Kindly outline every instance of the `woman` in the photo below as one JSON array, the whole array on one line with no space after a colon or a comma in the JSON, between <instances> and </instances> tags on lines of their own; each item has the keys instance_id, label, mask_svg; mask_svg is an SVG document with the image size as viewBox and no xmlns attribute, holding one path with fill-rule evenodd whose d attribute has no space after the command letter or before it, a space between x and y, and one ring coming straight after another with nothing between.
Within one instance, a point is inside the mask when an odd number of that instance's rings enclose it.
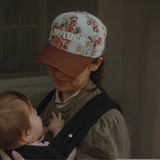
<instances>
[{"instance_id":1,"label":"woman","mask_svg":"<svg viewBox=\"0 0 160 160\"><path fill-rule=\"evenodd\" d=\"M78 11L74 12L70 12L64 13L56 17L51 26L51 31L48 43L34 63L39 64L46 64L50 75L53 80L56 90L55 94L40 115L44 126L48 126L51 118L51 110L56 113L61 112L66 123L91 99L102 92L105 92L101 85L103 73L103 63L104 61L103 56L105 48L105 41L107 33L107 30L104 24L96 17L86 12L81 12ZM126 124L122 114L117 109L111 109L100 117L98 121L93 125L87 134L79 144L77 147L77 152L76 159L94 159L125 158L130 158L130 143L129 136ZM47 94L37 94L31 98L32 105L36 108L46 95ZM54 137L50 134L47 134L45 140L52 141Z\"/></svg>"}]
</instances>

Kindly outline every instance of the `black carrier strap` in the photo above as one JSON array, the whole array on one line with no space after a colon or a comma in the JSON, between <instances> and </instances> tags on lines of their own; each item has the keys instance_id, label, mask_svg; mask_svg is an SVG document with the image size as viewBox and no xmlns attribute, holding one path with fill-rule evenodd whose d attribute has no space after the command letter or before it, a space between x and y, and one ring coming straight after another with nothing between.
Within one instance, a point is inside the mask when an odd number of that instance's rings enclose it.
<instances>
[{"instance_id":1,"label":"black carrier strap","mask_svg":"<svg viewBox=\"0 0 160 160\"><path fill-rule=\"evenodd\" d=\"M49 93L41 102L38 106L36 110L37 110L37 114L40 115L41 112L46 106L53 96L55 92L55 89Z\"/></svg>"},{"instance_id":2,"label":"black carrier strap","mask_svg":"<svg viewBox=\"0 0 160 160\"><path fill-rule=\"evenodd\" d=\"M87 133L89 130L100 117L100 116L106 112L111 109L116 109L120 111L122 114L122 112L119 106L116 102L112 101L110 97L106 94L102 93L103 94L99 94L86 103L80 110L80 111L76 113L55 138L49 145L51 147L56 149L66 157L68 157L71 152L83 138ZM54 91L53 91L49 93L41 103L43 104L41 105L40 103L40 110L38 106L38 109L37 107L38 113L45 107L48 102L49 98L51 99L54 93Z\"/></svg>"}]
</instances>

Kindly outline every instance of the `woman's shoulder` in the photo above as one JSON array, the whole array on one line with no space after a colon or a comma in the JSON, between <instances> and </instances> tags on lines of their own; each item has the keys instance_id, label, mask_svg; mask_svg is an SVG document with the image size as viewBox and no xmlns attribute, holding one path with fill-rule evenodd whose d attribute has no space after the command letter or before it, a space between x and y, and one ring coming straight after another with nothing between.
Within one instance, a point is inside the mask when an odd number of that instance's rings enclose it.
<instances>
[{"instance_id":1,"label":"woman's shoulder","mask_svg":"<svg viewBox=\"0 0 160 160\"><path fill-rule=\"evenodd\" d=\"M129 135L128 132L128 128L125 120L124 117L120 111L116 109L112 109L108 111L101 116L98 120L93 127L97 129L97 133L99 134L103 134L103 132L108 135L110 135L112 131L113 132L114 132L117 138L118 135L118 137L123 135L127 136Z\"/></svg>"},{"instance_id":2,"label":"woman's shoulder","mask_svg":"<svg viewBox=\"0 0 160 160\"><path fill-rule=\"evenodd\" d=\"M117 148L119 151L119 155L126 157L129 157L130 155L130 139L128 130L126 122L123 115L116 109L112 109L103 114L93 126L91 130L92 139L92 143L95 145L100 149L106 151L106 153L111 153L116 152ZM102 142L101 148L97 146L97 141ZM111 146L107 148L108 151L105 150L106 145Z\"/></svg>"},{"instance_id":3,"label":"woman's shoulder","mask_svg":"<svg viewBox=\"0 0 160 160\"><path fill-rule=\"evenodd\" d=\"M119 131L123 128L121 127L125 128L123 127L127 128L127 125L125 121L124 117L121 112L120 112L116 109L112 109L108 111L101 116L98 120L93 127L96 128L100 127L99 128L100 133L102 131L104 131L104 129L108 132L112 132L114 130L119 130Z\"/></svg>"},{"instance_id":4,"label":"woman's shoulder","mask_svg":"<svg viewBox=\"0 0 160 160\"><path fill-rule=\"evenodd\" d=\"M116 121L119 125L119 123L124 121L125 123L125 120L123 114L117 109L111 109L105 113L101 116L101 119L106 119L106 120L111 118L112 119L114 118L118 121Z\"/></svg>"}]
</instances>

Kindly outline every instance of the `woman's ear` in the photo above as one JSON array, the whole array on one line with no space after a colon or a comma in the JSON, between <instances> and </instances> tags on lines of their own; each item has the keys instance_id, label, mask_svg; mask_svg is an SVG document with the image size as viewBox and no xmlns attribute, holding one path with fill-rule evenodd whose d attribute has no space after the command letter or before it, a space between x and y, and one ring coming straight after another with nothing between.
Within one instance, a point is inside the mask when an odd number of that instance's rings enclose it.
<instances>
[{"instance_id":1,"label":"woman's ear","mask_svg":"<svg viewBox=\"0 0 160 160\"><path fill-rule=\"evenodd\" d=\"M30 141L32 138L32 136L29 131L24 130L23 132L22 130L21 136L21 140L22 140L26 142Z\"/></svg>"},{"instance_id":2,"label":"woman's ear","mask_svg":"<svg viewBox=\"0 0 160 160\"><path fill-rule=\"evenodd\" d=\"M99 57L96 63L92 63L91 66L91 71L93 72L97 70L102 62L103 62L103 57Z\"/></svg>"}]
</instances>

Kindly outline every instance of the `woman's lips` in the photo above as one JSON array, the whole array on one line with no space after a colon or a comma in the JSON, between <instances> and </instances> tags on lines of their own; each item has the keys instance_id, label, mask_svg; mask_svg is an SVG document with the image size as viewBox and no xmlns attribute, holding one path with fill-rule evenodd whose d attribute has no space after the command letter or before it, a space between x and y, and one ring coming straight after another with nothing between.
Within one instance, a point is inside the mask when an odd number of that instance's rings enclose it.
<instances>
[{"instance_id":1,"label":"woman's lips","mask_svg":"<svg viewBox=\"0 0 160 160\"><path fill-rule=\"evenodd\" d=\"M56 84L60 85L64 85L69 82L67 81L55 79L56 83Z\"/></svg>"}]
</instances>

